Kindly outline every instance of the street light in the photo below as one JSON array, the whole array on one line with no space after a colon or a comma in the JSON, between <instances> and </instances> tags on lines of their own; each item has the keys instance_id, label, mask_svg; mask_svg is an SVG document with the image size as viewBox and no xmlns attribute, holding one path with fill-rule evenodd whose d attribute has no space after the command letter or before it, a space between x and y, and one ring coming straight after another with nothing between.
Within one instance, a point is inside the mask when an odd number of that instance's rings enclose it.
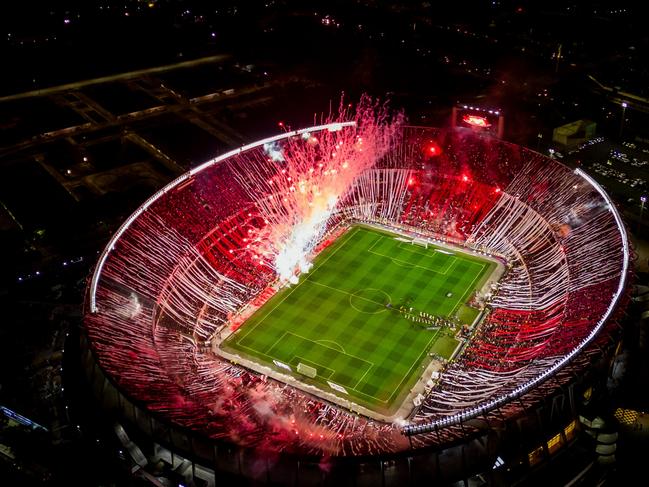
<instances>
[{"instance_id":1,"label":"street light","mask_svg":"<svg viewBox=\"0 0 649 487\"><path fill-rule=\"evenodd\" d=\"M637 231L640 232L642 224L642 220L644 208L645 204L647 200L647 196L645 195L640 196L641 205L639 218L637 224Z\"/></svg>"},{"instance_id":2,"label":"street light","mask_svg":"<svg viewBox=\"0 0 649 487\"><path fill-rule=\"evenodd\" d=\"M626 102L622 102L621 107L622 105L622 116L620 125L619 138L621 139L623 132L624 125L625 119L625 112L628 105Z\"/></svg>"}]
</instances>

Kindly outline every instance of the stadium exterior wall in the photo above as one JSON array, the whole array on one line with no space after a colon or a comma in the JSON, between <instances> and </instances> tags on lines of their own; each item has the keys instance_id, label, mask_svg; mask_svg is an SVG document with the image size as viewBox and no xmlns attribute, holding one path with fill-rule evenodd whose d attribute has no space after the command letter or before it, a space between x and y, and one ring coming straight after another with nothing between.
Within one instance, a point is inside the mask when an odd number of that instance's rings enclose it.
<instances>
[{"instance_id":1,"label":"stadium exterior wall","mask_svg":"<svg viewBox=\"0 0 649 487\"><path fill-rule=\"evenodd\" d=\"M441 421L416 425L421 431L439 435L435 446L414 447L404 452L366 457L342 457L328 458L269 453L210 438L166 420L134 401L104 372L89 340L82 336L82 358L86 374L94 394L101 406L110 416L150 444L141 446L151 455L155 455L155 445L161 445L173 455L180 455L205 468L192 467L192 471L212 471L215 483L221 474L275 484L306 485L333 483L344 485L404 485L435 481L442 484L467 478L476 473L491 472L497 453L507 451L519 456L537 443L541 443L577 417L579 390L592 382L598 383L597 374L589 374L594 362L606 361L615 343L615 319L625 298L629 268L629 251L624 226L614 204L597 184L579 169L576 173L588 182L608 204L622 236L623 250L623 270L615 296L602 319L580 345L557 364L536 378L490 404L465 414L449 417ZM155 201L196 173L229 157L268 142L296 135L303 131L294 131L251 144L209 161L169 184L150 198L131 215L115 234L100 257L89 287L88 305L90 314L97 311L95 295L103 264L117 241L133 222ZM342 125L316 127L332 131ZM420 431L405 431L415 438Z\"/></svg>"},{"instance_id":2,"label":"stadium exterior wall","mask_svg":"<svg viewBox=\"0 0 649 487\"><path fill-rule=\"evenodd\" d=\"M561 374L545 385L546 392L539 394L540 398L519 397L521 413L508 418L498 410L477 420L471 420L461 425L467 436L437 447L415 448L405 452L367 457L346 457L330 459L324 464L322 458L259 452L220 440L213 440L164 420L139 405L124 394L102 370L95 358L85 334L81 336L82 365L94 396L108 421L121 424L151 460L165 459L169 464L188 459L192 464L192 477L199 478L209 485L217 485L226 477L241 483L305 486L316 485L356 486L361 485L396 486L430 484L445 485L469 479L478 474L486 477L491 485L509 485L513 477L527 476L533 471L528 462L528 452L564 430L565 425L578 420L581 392L590 387L604 387L607 367L616 345L614 325L582 359L563 369ZM516 468L506 473L492 468L498 456L505 456ZM550 461L554 456L544 446L543 461Z\"/></svg>"}]
</instances>

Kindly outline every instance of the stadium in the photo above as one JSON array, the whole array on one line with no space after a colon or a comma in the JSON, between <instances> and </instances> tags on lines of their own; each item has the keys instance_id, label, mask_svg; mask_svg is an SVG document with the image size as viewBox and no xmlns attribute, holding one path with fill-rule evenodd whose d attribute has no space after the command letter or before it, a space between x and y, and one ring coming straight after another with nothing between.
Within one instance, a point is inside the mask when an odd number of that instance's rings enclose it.
<instances>
[{"instance_id":1,"label":"stadium","mask_svg":"<svg viewBox=\"0 0 649 487\"><path fill-rule=\"evenodd\" d=\"M133 437L151 442L130 455L141 465L155 455L174 466L190 465L187 475L211 485L225 473L275 484L309 485L343 479L343 484L393 485L462 478L471 472L490 471L515 436L510 456L547 456L575 436L576 396L591 388L588 372L609 355L625 300L630 254L625 228L613 203L595 180L539 153L467 130L407 126L384 108L364 99L354 113L347 111L321 125L285 133L247 145L201 164L157 192L128 217L101 254L88 288L83 342L85 371L102 406L116 415L124 445Z\"/></svg>"}]
</instances>

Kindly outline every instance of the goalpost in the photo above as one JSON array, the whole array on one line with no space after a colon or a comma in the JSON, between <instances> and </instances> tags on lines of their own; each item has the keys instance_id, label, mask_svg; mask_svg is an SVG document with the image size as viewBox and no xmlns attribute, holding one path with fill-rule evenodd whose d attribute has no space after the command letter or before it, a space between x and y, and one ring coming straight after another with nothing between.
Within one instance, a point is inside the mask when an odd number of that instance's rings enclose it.
<instances>
[{"instance_id":1,"label":"goalpost","mask_svg":"<svg viewBox=\"0 0 649 487\"><path fill-rule=\"evenodd\" d=\"M422 238L414 238L411 242L411 244L422 246L428 249L428 241Z\"/></svg>"},{"instance_id":2,"label":"goalpost","mask_svg":"<svg viewBox=\"0 0 649 487\"><path fill-rule=\"evenodd\" d=\"M317 374L317 369L301 362L299 362L297 367L297 371L302 374L310 378L315 378Z\"/></svg>"}]
</instances>

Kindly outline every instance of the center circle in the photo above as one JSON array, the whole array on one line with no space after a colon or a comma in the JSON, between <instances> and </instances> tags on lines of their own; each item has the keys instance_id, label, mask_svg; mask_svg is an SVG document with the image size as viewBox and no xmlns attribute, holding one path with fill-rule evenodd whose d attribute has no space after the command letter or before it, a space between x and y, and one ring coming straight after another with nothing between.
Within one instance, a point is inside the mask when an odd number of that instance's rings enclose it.
<instances>
[{"instance_id":1,"label":"center circle","mask_svg":"<svg viewBox=\"0 0 649 487\"><path fill-rule=\"evenodd\" d=\"M387 306L391 303L391 298L386 292L375 288L367 288L354 292L349 298L351 307L360 312L370 314L377 314L387 310Z\"/></svg>"}]
</instances>

